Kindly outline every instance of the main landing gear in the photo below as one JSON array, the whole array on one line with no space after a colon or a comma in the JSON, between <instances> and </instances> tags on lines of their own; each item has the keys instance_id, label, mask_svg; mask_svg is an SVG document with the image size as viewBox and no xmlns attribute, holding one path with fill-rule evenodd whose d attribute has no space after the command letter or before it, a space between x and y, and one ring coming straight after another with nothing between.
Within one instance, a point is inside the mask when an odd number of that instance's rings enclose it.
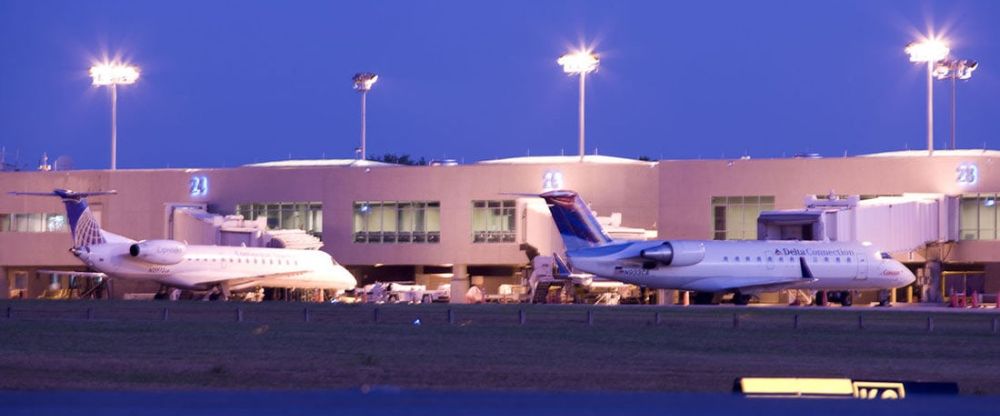
<instances>
[{"instance_id":1,"label":"main landing gear","mask_svg":"<svg viewBox=\"0 0 1000 416\"><path fill-rule=\"evenodd\" d=\"M744 306L749 304L753 295L743 294L739 291L735 291L733 295L733 304L736 305Z\"/></svg>"},{"instance_id":2,"label":"main landing gear","mask_svg":"<svg viewBox=\"0 0 1000 416\"><path fill-rule=\"evenodd\" d=\"M814 305L819 306L825 306L827 302L832 302L839 303L844 307L850 307L853 303L853 293L850 291L844 291L830 292L818 291L815 298Z\"/></svg>"},{"instance_id":3,"label":"main landing gear","mask_svg":"<svg viewBox=\"0 0 1000 416\"><path fill-rule=\"evenodd\" d=\"M230 296L230 291L228 285L225 283L220 283L207 293L205 299L206 300L216 301L217 300L228 301Z\"/></svg>"}]
</instances>

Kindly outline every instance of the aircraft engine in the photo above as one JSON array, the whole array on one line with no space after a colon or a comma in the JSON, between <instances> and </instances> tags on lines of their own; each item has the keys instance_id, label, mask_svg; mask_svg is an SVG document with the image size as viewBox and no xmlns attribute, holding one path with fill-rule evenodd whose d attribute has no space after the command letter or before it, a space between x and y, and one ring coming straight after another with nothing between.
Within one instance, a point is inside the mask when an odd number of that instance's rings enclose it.
<instances>
[{"instance_id":1,"label":"aircraft engine","mask_svg":"<svg viewBox=\"0 0 1000 416\"><path fill-rule=\"evenodd\" d=\"M639 253L641 257L657 261L668 266L688 266L696 264L700 262L704 259L705 251L704 244L700 242L686 241L676 241L672 242L665 242L660 246L643 250Z\"/></svg>"},{"instance_id":2,"label":"aircraft engine","mask_svg":"<svg viewBox=\"0 0 1000 416\"><path fill-rule=\"evenodd\" d=\"M186 249L186 245L180 242L172 240L146 240L131 245L129 249L129 254L133 257L147 262L164 265L170 265L179 263L183 260Z\"/></svg>"}]
</instances>

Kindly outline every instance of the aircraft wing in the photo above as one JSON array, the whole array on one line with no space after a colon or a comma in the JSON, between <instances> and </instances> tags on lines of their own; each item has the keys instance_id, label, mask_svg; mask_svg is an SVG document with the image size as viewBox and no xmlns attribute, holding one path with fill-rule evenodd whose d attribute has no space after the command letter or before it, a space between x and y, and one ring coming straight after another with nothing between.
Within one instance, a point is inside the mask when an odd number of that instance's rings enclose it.
<instances>
[{"instance_id":1,"label":"aircraft wing","mask_svg":"<svg viewBox=\"0 0 1000 416\"><path fill-rule=\"evenodd\" d=\"M248 275L222 271L210 273L199 272L197 275L198 279L190 282L190 286L207 285L209 286L224 283L228 284L231 288L238 289L243 286L252 285L256 282L261 280L273 278L292 277L308 273L310 270L297 270L288 272L253 275Z\"/></svg>"},{"instance_id":2,"label":"aircraft wing","mask_svg":"<svg viewBox=\"0 0 1000 416\"><path fill-rule=\"evenodd\" d=\"M97 272L82 272L78 271L58 270L50 270L40 269L35 272L40 274L61 275L69 275L83 277L100 278L104 278L108 277L105 273Z\"/></svg>"},{"instance_id":3,"label":"aircraft wing","mask_svg":"<svg viewBox=\"0 0 1000 416\"><path fill-rule=\"evenodd\" d=\"M799 258L801 276L783 276L741 277L737 278L729 277L713 277L697 280L690 285L693 290L714 292L735 290L737 289L743 292L748 292L770 290L777 290L791 288L805 283L809 283L817 281L812 272L804 257Z\"/></svg>"},{"instance_id":4,"label":"aircraft wing","mask_svg":"<svg viewBox=\"0 0 1000 416\"><path fill-rule=\"evenodd\" d=\"M717 277L713 278L700 279L689 286L698 291L717 292L739 290L744 293L748 292L785 289L794 287L802 284L814 282L819 279L811 278L785 278L763 277L742 277L737 279L729 277Z\"/></svg>"}]
</instances>

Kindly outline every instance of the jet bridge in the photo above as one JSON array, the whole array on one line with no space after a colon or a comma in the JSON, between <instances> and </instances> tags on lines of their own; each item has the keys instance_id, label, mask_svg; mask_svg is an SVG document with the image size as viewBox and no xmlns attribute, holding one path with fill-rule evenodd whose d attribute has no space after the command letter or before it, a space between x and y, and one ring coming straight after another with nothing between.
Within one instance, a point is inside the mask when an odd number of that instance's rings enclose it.
<instances>
[{"instance_id":1,"label":"jet bridge","mask_svg":"<svg viewBox=\"0 0 1000 416\"><path fill-rule=\"evenodd\" d=\"M317 250L324 244L318 238L301 230L268 230L266 218L260 217L253 221L244 219L241 215L220 215L207 212L204 206L176 204L167 206L167 238L182 241L192 244L303 249Z\"/></svg>"},{"instance_id":2,"label":"jet bridge","mask_svg":"<svg viewBox=\"0 0 1000 416\"><path fill-rule=\"evenodd\" d=\"M758 218L758 240L868 241L886 252L902 254L918 250L932 244L958 240L958 198L939 194L904 194L861 200L857 195L844 198L818 198L812 194L805 199L806 209L763 211Z\"/></svg>"}]
</instances>

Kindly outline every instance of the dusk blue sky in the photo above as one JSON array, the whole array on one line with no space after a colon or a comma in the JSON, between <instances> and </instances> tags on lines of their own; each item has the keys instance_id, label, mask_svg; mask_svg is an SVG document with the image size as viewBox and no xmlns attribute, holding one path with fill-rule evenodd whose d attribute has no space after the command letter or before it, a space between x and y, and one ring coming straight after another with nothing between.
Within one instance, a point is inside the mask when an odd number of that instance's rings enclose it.
<instances>
[{"instance_id":1,"label":"dusk blue sky","mask_svg":"<svg viewBox=\"0 0 1000 416\"><path fill-rule=\"evenodd\" d=\"M119 168L220 167L291 158L351 158L359 141L360 96L351 89L354 72L376 71L381 78L369 96L369 155L388 152L469 161L527 155L575 154L577 147L577 81L563 74L554 60L574 45L592 45L602 58L600 70L587 79L587 149L607 155L672 159L736 157L745 153L759 159L808 152L837 156L926 147L924 66L909 63L903 46L930 29L948 36L954 55L982 63L970 82L958 84L958 144L963 148L1000 147L996 129L1000 106L1000 4L996 1L529 1L24 1L0 0L0 145L6 148L6 161L35 166L41 153L72 158L74 168L105 168L109 165L110 101L108 90L91 86L87 70L93 60L118 54L142 68L139 83L119 89ZM940 149L950 138L950 83L936 82L936 140Z\"/></svg>"}]
</instances>

